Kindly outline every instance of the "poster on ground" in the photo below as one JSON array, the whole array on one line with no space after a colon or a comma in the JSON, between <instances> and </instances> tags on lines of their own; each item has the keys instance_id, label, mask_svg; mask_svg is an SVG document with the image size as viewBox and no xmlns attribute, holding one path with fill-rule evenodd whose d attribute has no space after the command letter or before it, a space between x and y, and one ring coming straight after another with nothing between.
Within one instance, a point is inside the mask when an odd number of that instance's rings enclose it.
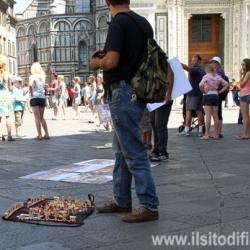
<instances>
[{"instance_id":1,"label":"poster on ground","mask_svg":"<svg viewBox=\"0 0 250 250\"><path fill-rule=\"evenodd\" d=\"M19 178L26 179L39 180L56 181L76 183L91 184L103 184L111 182L113 179L113 172L115 161L111 159L91 159L93 160L84 161L76 163L64 168L55 168L50 170L42 171L37 172L32 174L21 177ZM157 165L151 165L152 168Z\"/></svg>"}]
</instances>

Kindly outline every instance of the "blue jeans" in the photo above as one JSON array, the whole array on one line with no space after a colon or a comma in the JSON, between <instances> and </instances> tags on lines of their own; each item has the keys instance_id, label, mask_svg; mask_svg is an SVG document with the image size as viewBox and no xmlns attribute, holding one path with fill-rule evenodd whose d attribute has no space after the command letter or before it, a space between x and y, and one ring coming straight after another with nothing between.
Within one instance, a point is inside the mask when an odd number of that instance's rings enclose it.
<instances>
[{"instance_id":1,"label":"blue jeans","mask_svg":"<svg viewBox=\"0 0 250 250\"><path fill-rule=\"evenodd\" d=\"M113 173L113 184L114 198L120 207L132 207L131 188L132 177L134 177L135 185L135 189L140 205L148 208L152 210L157 210L159 203L155 188L154 182L152 176L151 168L148 157L147 151L142 141L142 134L139 125L145 108L145 104L139 101L132 99L132 87L123 81L121 83L121 87L117 88L112 91L112 98L109 104L115 133L114 136L113 146L115 153L115 165Z\"/></svg>"},{"instance_id":2,"label":"blue jeans","mask_svg":"<svg viewBox=\"0 0 250 250\"><path fill-rule=\"evenodd\" d=\"M250 103L250 95L245 95L247 96L241 96L240 98L240 102L245 102Z\"/></svg>"}]
</instances>

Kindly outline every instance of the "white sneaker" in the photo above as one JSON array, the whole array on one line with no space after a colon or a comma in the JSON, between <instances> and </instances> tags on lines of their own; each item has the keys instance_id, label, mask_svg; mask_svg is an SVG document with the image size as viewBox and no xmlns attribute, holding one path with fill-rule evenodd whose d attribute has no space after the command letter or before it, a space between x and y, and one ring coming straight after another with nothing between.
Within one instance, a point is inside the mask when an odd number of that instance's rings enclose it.
<instances>
[{"instance_id":1,"label":"white sneaker","mask_svg":"<svg viewBox=\"0 0 250 250\"><path fill-rule=\"evenodd\" d=\"M190 132L186 132L184 129L183 131L179 133L179 135L184 136L190 136Z\"/></svg>"}]
</instances>

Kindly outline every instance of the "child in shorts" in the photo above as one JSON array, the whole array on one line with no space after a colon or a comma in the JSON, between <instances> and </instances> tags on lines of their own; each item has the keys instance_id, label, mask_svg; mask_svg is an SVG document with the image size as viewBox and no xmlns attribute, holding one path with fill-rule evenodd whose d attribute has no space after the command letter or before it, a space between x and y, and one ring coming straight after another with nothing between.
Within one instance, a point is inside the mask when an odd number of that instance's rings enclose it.
<instances>
[{"instance_id":1,"label":"child in shorts","mask_svg":"<svg viewBox=\"0 0 250 250\"><path fill-rule=\"evenodd\" d=\"M214 123L214 135L212 138L217 139L219 138L218 123L219 123L218 112L218 107L219 101L218 96L219 94L224 92L228 88L228 84L222 77L217 74L216 73L213 67L210 64L206 66L205 70L207 74L205 75L199 85L201 90L203 93L203 105L205 113L205 135L200 139L211 139L210 135L211 117L213 117ZM219 88L222 86L222 89Z\"/></svg>"}]
</instances>

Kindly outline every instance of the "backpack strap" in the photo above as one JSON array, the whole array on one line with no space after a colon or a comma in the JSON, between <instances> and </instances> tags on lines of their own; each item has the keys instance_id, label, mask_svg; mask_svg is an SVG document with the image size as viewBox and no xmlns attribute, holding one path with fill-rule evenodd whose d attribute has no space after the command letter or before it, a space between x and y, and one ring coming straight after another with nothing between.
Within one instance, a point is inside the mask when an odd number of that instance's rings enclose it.
<instances>
[{"instance_id":1,"label":"backpack strap","mask_svg":"<svg viewBox=\"0 0 250 250\"><path fill-rule=\"evenodd\" d=\"M147 38L151 38L152 37L146 30L136 19L134 16L132 11L128 12L120 12L116 14L119 15L125 15L129 17L136 25L142 32Z\"/></svg>"}]
</instances>

